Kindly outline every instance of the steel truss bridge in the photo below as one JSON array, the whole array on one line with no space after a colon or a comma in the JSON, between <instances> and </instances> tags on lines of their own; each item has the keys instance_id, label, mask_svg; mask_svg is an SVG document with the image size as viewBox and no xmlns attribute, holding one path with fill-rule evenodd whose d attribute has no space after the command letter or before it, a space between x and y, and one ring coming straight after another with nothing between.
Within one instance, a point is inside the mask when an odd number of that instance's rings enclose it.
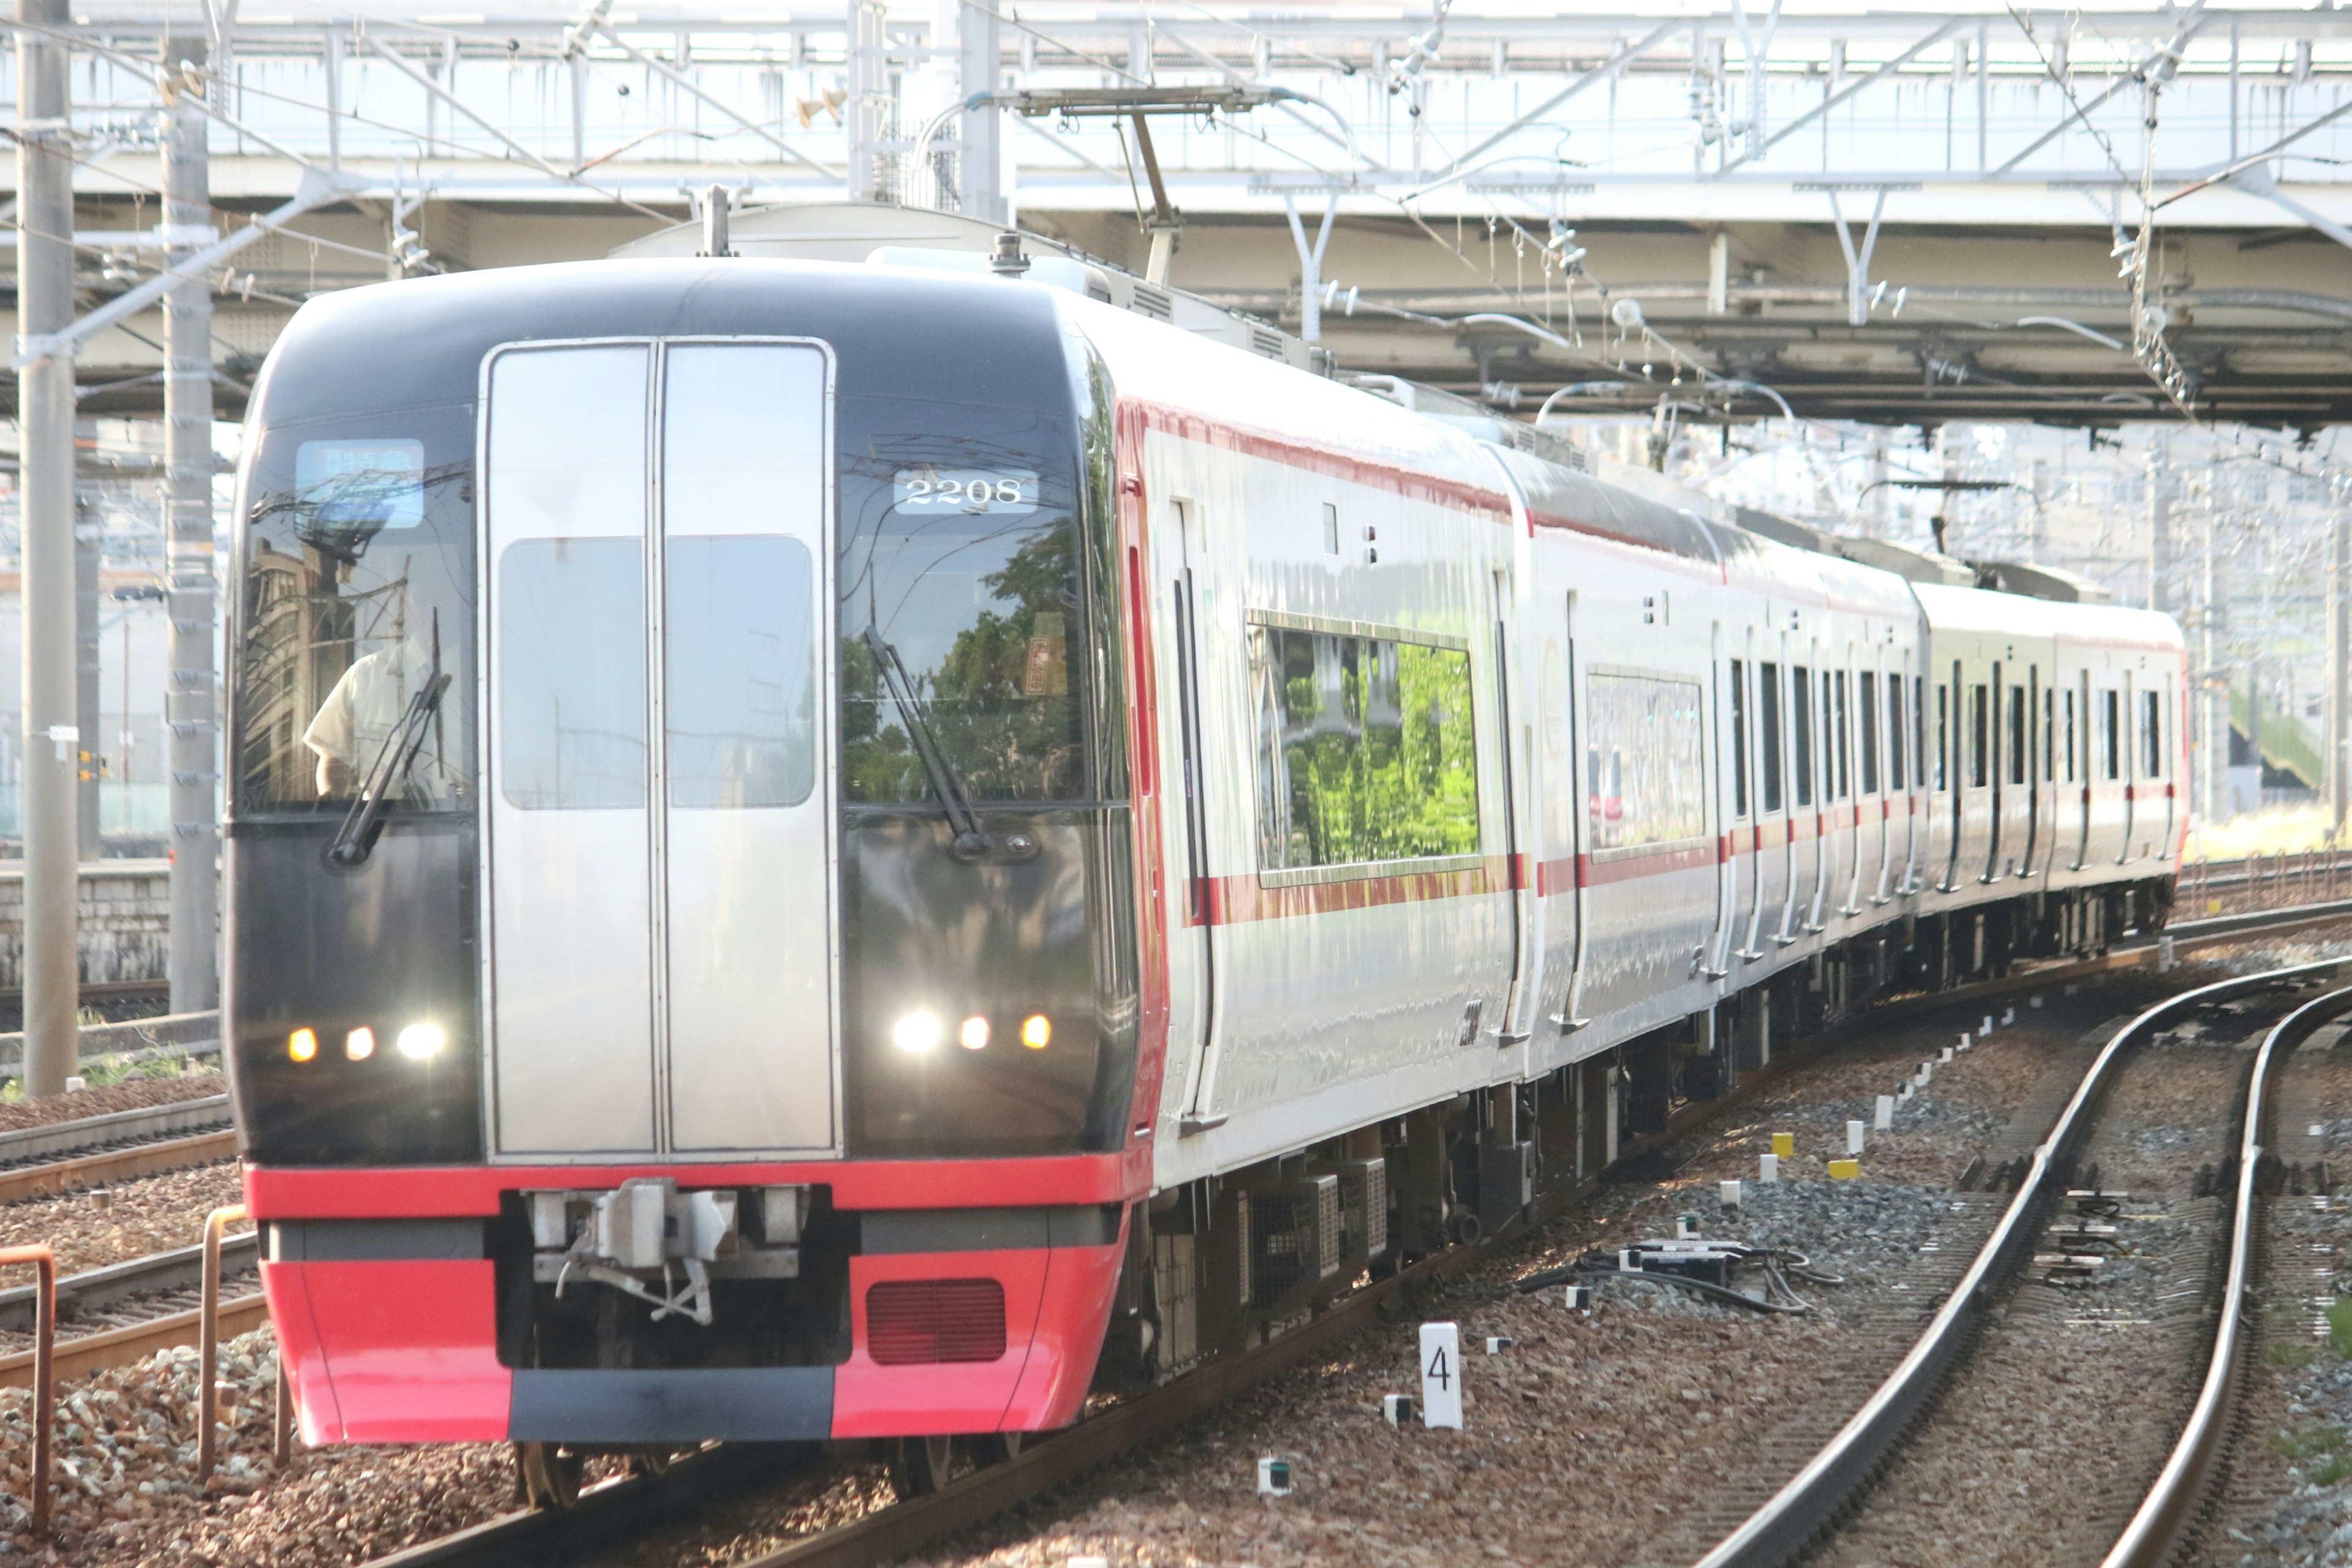
<instances>
[{"instance_id":1,"label":"steel truss bridge","mask_svg":"<svg viewBox=\"0 0 2352 1568\"><path fill-rule=\"evenodd\" d=\"M1017 223L1143 274L1156 229L1173 284L1316 339L1348 368L1413 376L1513 411L1658 413L1701 420L1796 416L1910 424L2004 418L2091 426L2185 416L2309 431L2352 413L2352 12L2219 8L1896 12L1801 8L1783 1L1576 15L1490 0L1427 5L970 0L714 10L619 1L457 10L206 0L202 9L96 0L64 28L74 48L69 124L31 131L75 160L79 384L86 414L156 409L162 358L149 315L165 267L209 278L225 413L292 310L309 294L408 273L593 257L691 215L713 185L737 208L872 198ZM158 111L186 95L209 121L210 234L171 233L160 220Z\"/></svg>"}]
</instances>

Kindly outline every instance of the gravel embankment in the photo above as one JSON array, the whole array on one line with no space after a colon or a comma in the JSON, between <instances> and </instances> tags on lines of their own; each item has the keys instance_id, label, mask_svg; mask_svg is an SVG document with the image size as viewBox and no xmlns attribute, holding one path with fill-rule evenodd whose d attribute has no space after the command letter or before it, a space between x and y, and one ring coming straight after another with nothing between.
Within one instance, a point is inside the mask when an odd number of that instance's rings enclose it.
<instances>
[{"instance_id":1,"label":"gravel embankment","mask_svg":"<svg viewBox=\"0 0 2352 1568\"><path fill-rule=\"evenodd\" d=\"M210 1068L197 1068L191 1070L150 1078L138 1078L46 1100L0 1101L0 1132L227 1093L225 1075Z\"/></svg>"},{"instance_id":2,"label":"gravel embankment","mask_svg":"<svg viewBox=\"0 0 2352 1568\"><path fill-rule=\"evenodd\" d=\"M26 1391L0 1390L0 1542L14 1561L88 1568L186 1568L194 1564L268 1564L272 1568L340 1568L480 1521L511 1507L512 1468L503 1445L299 1451L280 1476L268 1451L277 1355L267 1330L231 1340L223 1346L222 1377L237 1387L236 1433L223 1430L218 1470L207 1490L194 1486L196 1352L183 1348L60 1388L57 1529L47 1543L26 1534L30 1452Z\"/></svg>"},{"instance_id":3,"label":"gravel embankment","mask_svg":"<svg viewBox=\"0 0 2352 1568\"><path fill-rule=\"evenodd\" d=\"M110 1186L108 1206L101 1207L86 1189L0 1205L0 1246L48 1242L56 1251L59 1274L71 1274L201 1242L204 1218L215 1208L243 1202L240 1164L233 1159L187 1170L123 1180Z\"/></svg>"}]
</instances>

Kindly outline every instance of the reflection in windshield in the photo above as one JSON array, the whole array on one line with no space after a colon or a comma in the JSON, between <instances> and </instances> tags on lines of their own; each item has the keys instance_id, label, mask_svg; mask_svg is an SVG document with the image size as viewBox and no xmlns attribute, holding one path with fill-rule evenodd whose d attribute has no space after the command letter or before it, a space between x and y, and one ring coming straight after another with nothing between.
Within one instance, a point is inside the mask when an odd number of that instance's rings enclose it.
<instances>
[{"instance_id":1,"label":"reflection in windshield","mask_svg":"<svg viewBox=\"0 0 2352 1568\"><path fill-rule=\"evenodd\" d=\"M466 794L467 676L457 661L468 638L451 628L471 628L470 417L467 410L424 411L416 435L376 429L266 431L253 476L244 576L236 746L239 799L246 809L352 802L418 695L434 679L436 630L455 690L427 714L414 762L387 794L388 805L446 805ZM425 462L429 444L446 460Z\"/></svg>"},{"instance_id":2,"label":"reflection in windshield","mask_svg":"<svg viewBox=\"0 0 2352 1568\"><path fill-rule=\"evenodd\" d=\"M877 399L867 414L890 418L899 429L997 424L1003 430L910 439L878 437L845 455L841 626L844 798L852 803L933 804L937 795L919 749L877 668L867 626L897 652L945 762L975 801L1063 801L1085 795L1081 717L1084 622L1078 587L1073 465L1050 458L1069 438L1035 416L913 404L884 409ZM905 502L908 470L927 464L933 471L1007 476L997 492L1014 500L949 509Z\"/></svg>"}]
</instances>

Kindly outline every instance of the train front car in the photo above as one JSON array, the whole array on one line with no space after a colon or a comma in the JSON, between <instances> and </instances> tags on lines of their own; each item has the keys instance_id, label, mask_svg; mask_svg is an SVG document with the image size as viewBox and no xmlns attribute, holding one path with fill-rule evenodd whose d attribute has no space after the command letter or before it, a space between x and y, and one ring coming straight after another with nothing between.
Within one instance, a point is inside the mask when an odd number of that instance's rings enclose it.
<instances>
[{"instance_id":1,"label":"train front car","mask_svg":"<svg viewBox=\"0 0 2352 1568\"><path fill-rule=\"evenodd\" d=\"M231 1066L251 1212L266 1231L264 1281L310 1442L488 1439L579 1447L1031 1430L1071 1420L1093 1371L1146 1158L1130 1148L1138 995L1107 413L1099 370L1045 292L948 276L730 259L538 268L386 285L308 304L278 345L253 399L238 529L228 836Z\"/></svg>"}]
</instances>

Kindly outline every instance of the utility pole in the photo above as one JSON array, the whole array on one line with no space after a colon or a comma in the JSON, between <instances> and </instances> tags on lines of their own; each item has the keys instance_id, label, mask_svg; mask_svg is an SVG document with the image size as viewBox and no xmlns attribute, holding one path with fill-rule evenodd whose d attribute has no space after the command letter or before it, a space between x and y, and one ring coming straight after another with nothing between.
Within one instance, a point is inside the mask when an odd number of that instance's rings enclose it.
<instances>
[{"instance_id":1,"label":"utility pole","mask_svg":"<svg viewBox=\"0 0 2352 1568\"><path fill-rule=\"evenodd\" d=\"M2326 578L2326 642L2328 661L2326 684L2327 752L2326 768L2330 807L2331 840L2343 843L2348 807L2352 807L2352 680L2347 680L2347 665L2352 663L2352 505L2344 482L2339 479L2332 486L2334 504Z\"/></svg>"},{"instance_id":2,"label":"utility pole","mask_svg":"<svg viewBox=\"0 0 2352 1568\"><path fill-rule=\"evenodd\" d=\"M2152 433L2147 460L2150 537L2148 607L2162 612L2173 612L2178 608L2171 581L2174 552L2172 534L2173 479L2169 469L2168 439L2161 429Z\"/></svg>"},{"instance_id":3,"label":"utility pole","mask_svg":"<svg viewBox=\"0 0 2352 1568\"><path fill-rule=\"evenodd\" d=\"M2198 759L2199 816L2209 824L2225 821L2232 815L2229 771L2231 732L2228 649L2225 605L2227 576L2222 555L2223 530L2219 515L2209 515L2202 570L2200 635L2196 657L2202 737Z\"/></svg>"},{"instance_id":4,"label":"utility pole","mask_svg":"<svg viewBox=\"0 0 2352 1568\"><path fill-rule=\"evenodd\" d=\"M217 889L219 740L215 717L212 306L208 281L199 273L165 294L166 544L171 637L166 695L172 838L169 975L172 1012L205 1011L218 1006ZM175 260L214 241L209 207L207 121L192 100L205 83L181 66L205 63L205 40L198 37L166 39L164 159L166 254Z\"/></svg>"},{"instance_id":5,"label":"utility pole","mask_svg":"<svg viewBox=\"0 0 2352 1568\"><path fill-rule=\"evenodd\" d=\"M984 222L1003 226L1009 219L1008 205L1003 189L1001 141L1003 110L992 105L961 113L959 204L962 213ZM990 6L963 0L959 6L960 77L963 99L1000 89L1002 75L1001 34L997 10Z\"/></svg>"},{"instance_id":6,"label":"utility pole","mask_svg":"<svg viewBox=\"0 0 2352 1568\"><path fill-rule=\"evenodd\" d=\"M24 840L24 1084L32 1098L62 1093L77 1062L79 879L75 782L80 737L76 721L74 552L76 476L74 368L70 352L57 352L27 365L19 377L23 631L22 808ZM68 47L58 33L71 25L68 0L18 0L17 113L18 216L17 286L19 342L61 332L74 314L72 163L68 142Z\"/></svg>"},{"instance_id":7,"label":"utility pole","mask_svg":"<svg viewBox=\"0 0 2352 1568\"><path fill-rule=\"evenodd\" d=\"M846 99L843 110L848 145L846 174L849 198L855 201L897 201L899 192L888 141L897 135L895 94L887 24L887 8L882 0L849 0L848 16Z\"/></svg>"},{"instance_id":8,"label":"utility pole","mask_svg":"<svg viewBox=\"0 0 2352 1568\"><path fill-rule=\"evenodd\" d=\"M94 861L102 856L100 788L101 740L99 626L102 527L93 511L81 502L77 483L74 531L76 725L78 731L76 787L77 856L80 861ZM78 423L95 447L95 421Z\"/></svg>"}]
</instances>

